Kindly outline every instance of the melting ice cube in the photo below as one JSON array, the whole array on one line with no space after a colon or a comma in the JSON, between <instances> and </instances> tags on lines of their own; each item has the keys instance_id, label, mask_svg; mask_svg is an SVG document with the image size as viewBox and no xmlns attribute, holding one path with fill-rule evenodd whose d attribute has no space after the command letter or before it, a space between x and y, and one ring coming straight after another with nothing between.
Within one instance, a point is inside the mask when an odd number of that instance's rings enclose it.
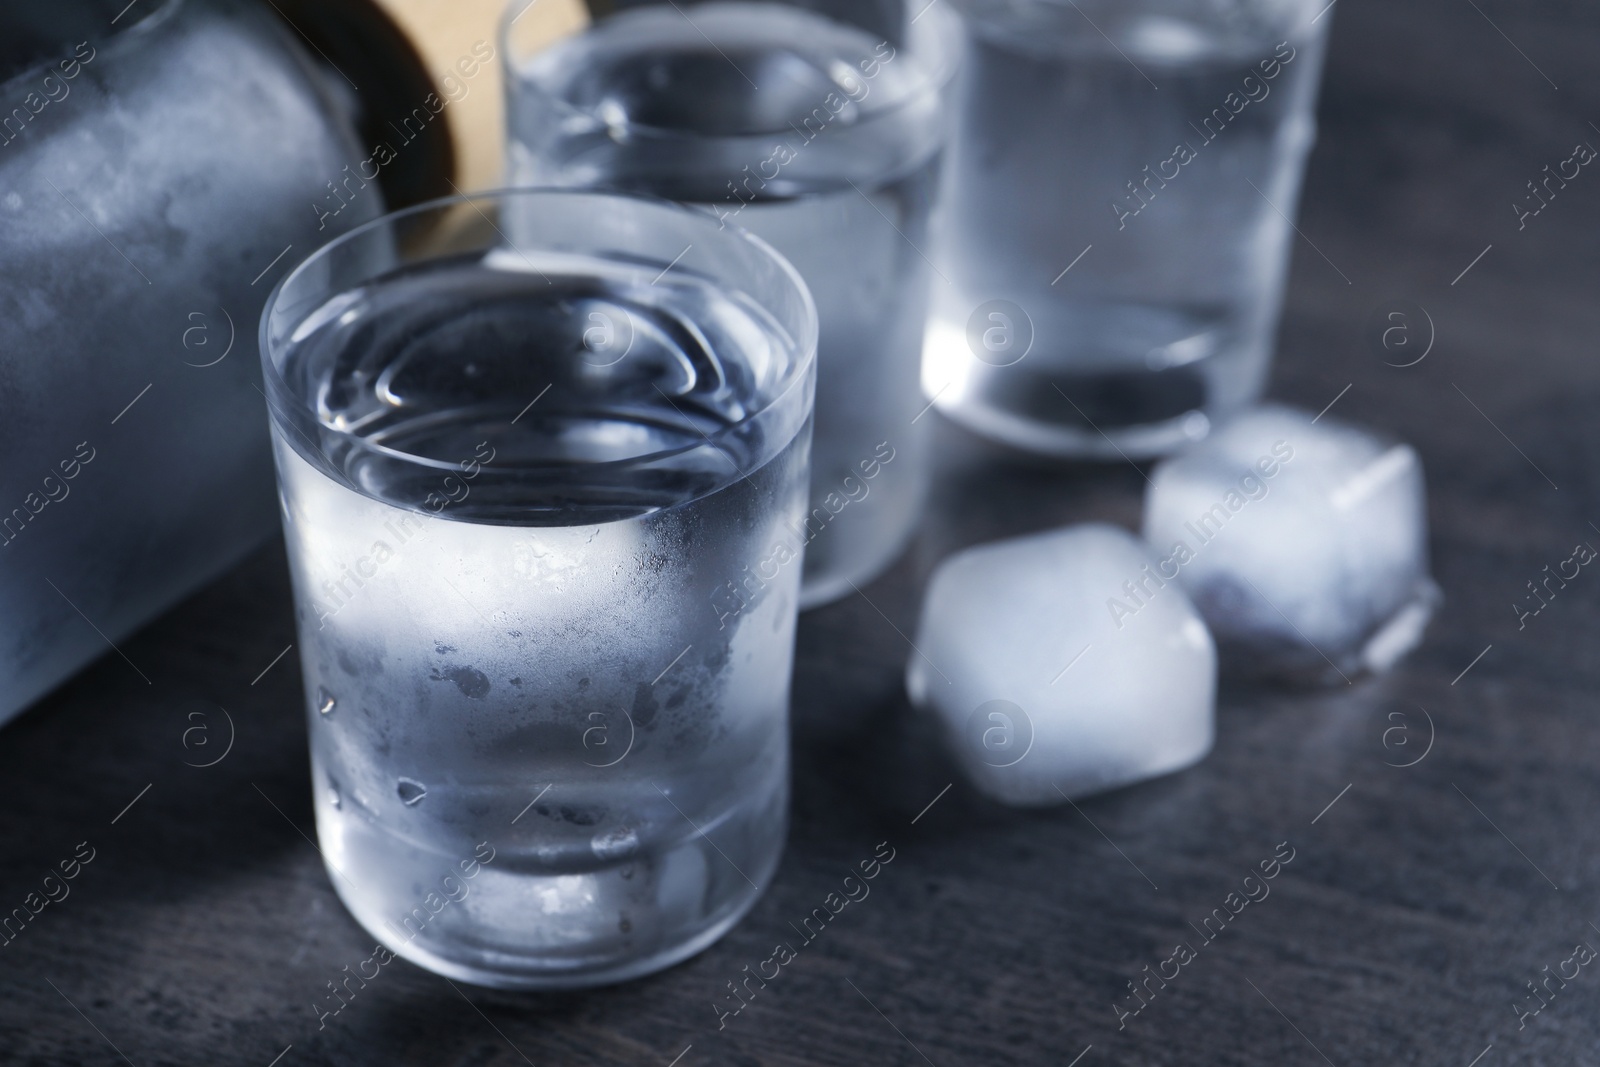
<instances>
[{"instance_id":1,"label":"melting ice cube","mask_svg":"<svg viewBox=\"0 0 1600 1067\"><path fill-rule=\"evenodd\" d=\"M1421 462L1411 447L1325 417L1316 420L1292 408L1268 405L1239 416L1193 450L1158 466L1147 492L1144 532L1164 577L1175 577L1188 591L1220 645L1224 670L1342 682L1362 671L1384 671L1418 642L1440 596L1428 573L1426 510ZM1137 598L1129 596L1126 610L1139 611Z\"/></svg>"},{"instance_id":2,"label":"melting ice cube","mask_svg":"<svg viewBox=\"0 0 1600 1067\"><path fill-rule=\"evenodd\" d=\"M1137 539L1117 527L1086 525L971 548L943 562L930 582L906 681L912 700L937 715L957 759L979 790L1005 803L1027 807L1056 803L1180 769L1201 759L1211 748L1217 655L1206 627L1179 584L1153 576L1157 561ZM1115 608L1131 584L1148 590L1137 613Z\"/></svg>"}]
</instances>

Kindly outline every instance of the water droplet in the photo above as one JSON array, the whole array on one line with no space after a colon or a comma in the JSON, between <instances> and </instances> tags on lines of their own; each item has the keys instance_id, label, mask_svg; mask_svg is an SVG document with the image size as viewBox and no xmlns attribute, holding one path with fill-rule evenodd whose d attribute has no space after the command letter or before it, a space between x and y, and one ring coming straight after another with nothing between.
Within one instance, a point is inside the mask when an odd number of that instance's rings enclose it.
<instances>
[{"instance_id":1,"label":"water droplet","mask_svg":"<svg viewBox=\"0 0 1600 1067\"><path fill-rule=\"evenodd\" d=\"M630 933L632 929L632 924L625 914L620 917L619 926L620 933L626 934Z\"/></svg>"},{"instance_id":2,"label":"water droplet","mask_svg":"<svg viewBox=\"0 0 1600 1067\"><path fill-rule=\"evenodd\" d=\"M420 802L426 795L427 791L423 784L408 778L402 777L398 779L397 793L406 806L413 806Z\"/></svg>"},{"instance_id":3,"label":"water droplet","mask_svg":"<svg viewBox=\"0 0 1600 1067\"><path fill-rule=\"evenodd\" d=\"M430 673L431 681L453 681L463 695L471 699L481 699L493 688L490 679L480 671L470 666L445 668L434 668Z\"/></svg>"},{"instance_id":4,"label":"water droplet","mask_svg":"<svg viewBox=\"0 0 1600 1067\"><path fill-rule=\"evenodd\" d=\"M636 831L627 825L595 834L591 840L591 849L600 860L615 860L630 855L638 849L639 841Z\"/></svg>"},{"instance_id":5,"label":"water droplet","mask_svg":"<svg viewBox=\"0 0 1600 1067\"><path fill-rule=\"evenodd\" d=\"M326 792L326 800L329 805L335 809L340 809L342 805L340 789L337 781L330 777L328 786Z\"/></svg>"},{"instance_id":6,"label":"water droplet","mask_svg":"<svg viewBox=\"0 0 1600 1067\"><path fill-rule=\"evenodd\" d=\"M317 693L317 708L320 714L327 715L332 713L336 705L336 699L325 687L319 686Z\"/></svg>"}]
</instances>

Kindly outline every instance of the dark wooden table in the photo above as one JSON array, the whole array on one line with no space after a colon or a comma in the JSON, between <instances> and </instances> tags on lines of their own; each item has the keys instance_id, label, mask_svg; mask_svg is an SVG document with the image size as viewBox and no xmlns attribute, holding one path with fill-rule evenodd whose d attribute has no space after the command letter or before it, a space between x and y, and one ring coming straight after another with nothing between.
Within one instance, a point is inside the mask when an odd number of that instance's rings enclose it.
<instances>
[{"instance_id":1,"label":"dark wooden table","mask_svg":"<svg viewBox=\"0 0 1600 1067\"><path fill-rule=\"evenodd\" d=\"M1315 693L1224 690L1216 752L1197 769L1059 810L1019 814L987 803L965 788L901 693L906 640L929 567L959 546L1089 518L1136 525L1143 481L1129 466L1063 469L1003 456L943 427L935 508L906 560L860 596L805 618L795 683L795 825L777 881L745 922L698 958L649 980L582 995L522 996L467 989L397 962L320 1032L312 1001L372 944L338 904L315 850L296 657L276 658L294 638L282 548L268 548L123 646L154 686L112 654L0 734L0 910L20 906L60 861L92 853L69 889L0 951L0 1062L7 1064L683 1064L1365 1064L1577 1064L1600 1058L1600 974L1574 947L1600 943L1599 578L1585 572L1521 628L1512 604L1581 540L1600 545L1600 368L1595 234L1600 231L1600 175L1584 172L1520 232L1512 201L1582 140L1600 145L1600 12L1575 0L1341 0L1272 394L1398 432L1421 448L1430 478L1435 572L1449 599L1420 650L1390 677ZM713 1004L882 840L896 850L894 863L723 1031ZM1120 1031L1115 1006L1153 969L1285 841L1294 854L1263 901L1251 904ZM1395 369L1368 339L1369 322L1402 299L1426 308L1438 337L1423 363ZM197 724L223 739L222 706L237 729L228 757L203 769Z\"/></svg>"}]
</instances>

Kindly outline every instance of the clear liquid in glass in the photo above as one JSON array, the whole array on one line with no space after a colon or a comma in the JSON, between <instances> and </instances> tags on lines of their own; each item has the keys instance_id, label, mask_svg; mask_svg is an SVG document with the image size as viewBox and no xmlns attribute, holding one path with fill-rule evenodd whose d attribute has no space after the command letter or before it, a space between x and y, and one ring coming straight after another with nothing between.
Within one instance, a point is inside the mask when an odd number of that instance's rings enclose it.
<instances>
[{"instance_id":1,"label":"clear liquid in glass","mask_svg":"<svg viewBox=\"0 0 1600 1067\"><path fill-rule=\"evenodd\" d=\"M516 185L603 188L660 196L701 207L769 242L796 267L813 293L820 319L815 434L802 607L812 607L845 596L886 568L906 545L925 495L928 463L919 373L930 269L923 253L942 155L944 128L939 87L911 48L804 11L774 3L705 3L678 11L663 5L620 14L534 58L513 74L510 92L511 174Z\"/></svg>"},{"instance_id":2,"label":"clear liquid in glass","mask_svg":"<svg viewBox=\"0 0 1600 1067\"><path fill-rule=\"evenodd\" d=\"M923 371L923 388L951 418L989 436L1035 452L1073 456L1155 455L1188 444L1259 395L1269 367L1303 165L1314 138L1313 107L1327 22L1308 24L1313 6L1280 0L1222 3L1204 15L1171 0L1118 4L963 0L967 37L955 139L947 172L946 228L936 258L945 284L937 288Z\"/></svg>"},{"instance_id":3,"label":"clear liquid in glass","mask_svg":"<svg viewBox=\"0 0 1600 1067\"><path fill-rule=\"evenodd\" d=\"M787 699L800 566L789 566L735 603L717 594L788 542L802 511L809 424L779 441L752 412L789 358L782 329L751 304L679 274L654 283L600 260L493 252L405 267L331 299L299 328L282 370L292 390L312 398L316 419L275 426L283 515L297 597L318 831L332 882L355 917L394 952L444 974L496 987L569 988L627 979L687 957L719 936L751 906L774 872L785 833L788 784ZM618 337L595 331L625 322L627 358L616 358Z\"/></svg>"}]
</instances>

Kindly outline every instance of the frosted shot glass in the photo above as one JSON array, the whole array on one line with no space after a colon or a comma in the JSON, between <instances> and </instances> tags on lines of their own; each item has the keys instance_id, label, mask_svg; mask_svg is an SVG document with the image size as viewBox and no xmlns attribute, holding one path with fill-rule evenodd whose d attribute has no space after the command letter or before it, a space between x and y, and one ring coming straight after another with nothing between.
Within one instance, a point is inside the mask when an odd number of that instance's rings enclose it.
<instances>
[{"instance_id":1,"label":"frosted shot glass","mask_svg":"<svg viewBox=\"0 0 1600 1067\"><path fill-rule=\"evenodd\" d=\"M941 165L947 124L945 100L959 38L955 18L936 4L894 43L809 11L774 3L655 4L624 11L543 52L518 39L516 18L528 0L515 0L506 15L502 53L507 65L509 173L515 185L609 188L657 195L702 207L727 227L743 227L765 239L798 268L817 301L821 329L810 505L794 533L806 552L802 608L842 598L886 569L905 547L921 510L930 468L918 375L931 267L923 251Z\"/></svg>"},{"instance_id":2,"label":"frosted shot glass","mask_svg":"<svg viewBox=\"0 0 1600 1067\"><path fill-rule=\"evenodd\" d=\"M945 226L934 257L940 270L923 369L923 390L949 418L993 439L1037 453L1067 457L1153 456L1181 449L1259 397L1269 369L1304 163L1314 139L1314 106L1330 15L1326 0L953 0L966 28L963 73L946 181Z\"/></svg>"},{"instance_id":3,"label":"frosted shot glass","mask_svg":"<svg viewBox=\"0 0 1600 1067\"><path fill-rule=\"evenodd\" d=\"M261 344L299 631L318 835L333 885L355 918L393 953L452 978L503 988L573 988L623 980L667 967L712 943L746 912L770 880L784 840L789 783L787 720L800 565L780 550L805 504L816 335L815 309L799 275L767 246L696 211L640 198L581 192L510 191L424 205L377 220L322 248L281 282L264 311ZM772 567L762 591L730 606L726 589L749 569Z\"/></svg>"}]
</instances>

